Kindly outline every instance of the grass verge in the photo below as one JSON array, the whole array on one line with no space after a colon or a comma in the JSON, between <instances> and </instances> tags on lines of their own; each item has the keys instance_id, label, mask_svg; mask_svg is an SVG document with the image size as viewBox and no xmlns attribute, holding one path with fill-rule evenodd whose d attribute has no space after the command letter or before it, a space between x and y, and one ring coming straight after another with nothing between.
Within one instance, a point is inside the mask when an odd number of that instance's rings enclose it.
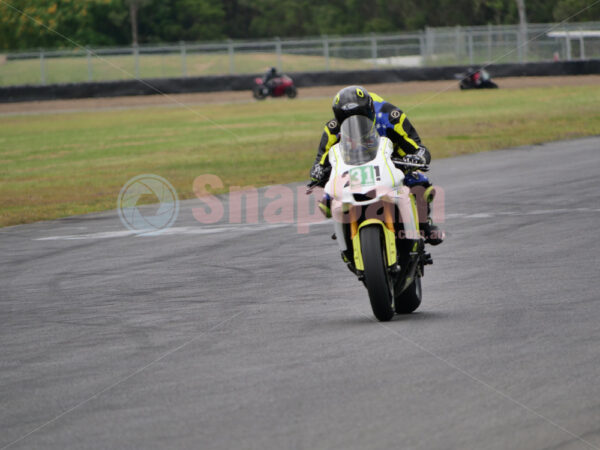
<instances>
[{"instance_id":1,"label":"grass verge","mask_svg":"<svg viewBox=\"0 0 600 450\"><path fill-rule=\"evenodd\" d=\"M29 84L36 85L42 83L42 71L47 84L132 79L137 71L134 56L101 56L88 58L82 57L46 58L42 64L39 59L19 60L0 60L0 86L5 86ZM218 75L228 74L232 71L238 74L263 74L270 66L278 66L277 54L265 53L238 52L231 61L228 54L219 53L209 54L188 54L184 62L180 55L140 55L138 68L140 77L145 79L154 78ZM326 70L326 60L321 56L282 55L281 60L282 70L288 72ZM332 70L347 70L372 69L372 65L365 61L339 58L330 58L328 67Z\"/></svg>"},{"instance_id":2,"label":"grass verge","mask_svg":"<svg viewBox=\"0 0 600 450\"><path fill-rule=\"evenodd\" d=\"M304 180L312 163L324 124L330 117L330 98L300 99L271 99L264 102L209 105L194 108L194 112L181 108L159 108L3 117L0 121L0 227L116 208L118 193L127 180L142 173L153 173L164 177L174 185L181 199L194 198L192 186L195 177L205 174L219 175L227 190L232 186L255 186ZM600 91L596 85L469 92L422 93L401 97L388 94L387 99L404 109L435 158L600 134Z\"/></svg>"}]
</instances>

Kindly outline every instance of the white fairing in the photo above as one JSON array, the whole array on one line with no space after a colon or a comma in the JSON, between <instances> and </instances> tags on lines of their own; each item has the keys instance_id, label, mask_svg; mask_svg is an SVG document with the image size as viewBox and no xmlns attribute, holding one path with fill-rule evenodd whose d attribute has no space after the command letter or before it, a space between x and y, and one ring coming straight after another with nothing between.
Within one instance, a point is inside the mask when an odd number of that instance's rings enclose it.
<instances>
[{"instance_id":1,"label":"white fairing","mask_svg":"<svg viewBox=\"0 0 600 450\"><path fill-rule=\"evenodd\" d=\"M400 212L405 230L418 235L418 226L416 222L415 213L410 198L410 189L404 185L404 173L395 167L391 160L393 149L393 143L387 138L382 136L375 158L363 164L357 165L347 165L341 156L339 144L332 146L329 153L329 159L332 168L332 172L328 182L323 190L333 199L331 207L336 235L343 236L342 224L344 213L350 205L368 205L381 200L395 202ZM336 239L342 251L346 250L344 239Z\"/></svg>"},{"instance_id":2,"label":"white fairing","mask_svg":"<svg viewBox=\"0 0 600 450\"><path fill-rule=\"evenodd\" d=\"M403 187L404 173L393 165L390 158L393 151L393 143L387 138L382 136L376 157L367 163L359 165L347 165L341 156L339 144L332 146L329 152L329 160L332 168L332 172L328 182L325 186L325 191L334 201L352 204L367 204L375 202L384 195L388 195L399 188ZM365 194L370 193L375 190L376 195L372 196L372 201L356 201L354 194Z\"/></svg>"}]
</instances>

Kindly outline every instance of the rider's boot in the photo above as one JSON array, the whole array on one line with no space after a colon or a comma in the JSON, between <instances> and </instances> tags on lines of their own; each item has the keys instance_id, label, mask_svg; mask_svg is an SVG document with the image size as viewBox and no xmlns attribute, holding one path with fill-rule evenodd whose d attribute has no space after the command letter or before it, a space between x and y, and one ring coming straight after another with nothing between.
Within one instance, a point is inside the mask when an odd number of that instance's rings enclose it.
<instances>
[{"instance_id":1,"label":"rider's boot","mask_svg":"<svg viewBox=\"0 0 600 450\"><path fill-rule=\"evenodd\" d=\"M425 223L421 224L423 232L424 232L425 242L431 245L438 245L442 243L444 239L445 235L444 231L434 224L431 215L431 204L435 196L435 191L432 187L428 187L425 191L424 195L424 199L427 203L427 218Z\"/></svg>"},{"instance_id":2,"label":"rider's boot","mask_svg":"<svg viewBox=\"0 0 600 450\"><path fill-rule=\"evenodd\" d=\"M445 235L444 231L439 228L438 226L433 223L431 218L429 216L426 223L422 225L425 238L425 243L432 245L438 245L442 243L444 239Z\"/></svg>"}]
</instances>

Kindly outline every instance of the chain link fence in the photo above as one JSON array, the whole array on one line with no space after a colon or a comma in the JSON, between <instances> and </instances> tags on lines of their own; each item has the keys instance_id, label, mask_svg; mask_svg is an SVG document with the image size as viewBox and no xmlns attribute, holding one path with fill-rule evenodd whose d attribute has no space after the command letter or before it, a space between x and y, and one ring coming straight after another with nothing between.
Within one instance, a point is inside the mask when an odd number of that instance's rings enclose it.
<instances>
[{"instance_id":1,"label":"chain link fence","mask_svg":"<svg viewBox=\"0 0 600 450\"><path fill-rule=\"evenodd\" d=\"M51 51L42 50L0 55L0 86L19 85L40 85L75 82L119 80L135 78L158 78L261 73L271 67L287 72L302 72L455 65L484 65L490 63L518 63L600 58L600 22L565 24L529 24L525 31L516 26L484 26L441 28L430 28L417 32L352 36L323 36L316 38L251 41L230 41L214 43L185 43L119 48L104 48Z\"/></svg>"}]
</instances>

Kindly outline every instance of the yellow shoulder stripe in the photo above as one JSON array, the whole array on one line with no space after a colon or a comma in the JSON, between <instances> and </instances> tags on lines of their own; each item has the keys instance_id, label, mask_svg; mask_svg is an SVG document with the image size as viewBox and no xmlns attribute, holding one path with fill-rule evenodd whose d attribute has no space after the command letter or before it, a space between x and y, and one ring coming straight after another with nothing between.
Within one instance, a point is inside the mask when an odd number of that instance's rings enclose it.
<instances>
[{"instance_id":1,"label":"yellow shoulder stripe","mask_svg":"<svg viewBox=\"0 0 600 450\"><path fill-rule=\"evenodd\" d=\"M379 102L384 102L383 98L376 94L371 92L370 95L373 99L374 101Z\"/></svg>"},{"instance_id":2,"label":"yellow shoulder stripe","mask_svg":"<svg viewBox=\"0 0 600 450\"><path fill-rule=\"evenodd\" d=\"M402 138L416 149L418 150L419 149L419 145L412 139L408 136L407 132L403 129L403 124L406 118L406 114L404 113L403 112L400 118L399 123L394 126L394 131L396 131Z\"/></svg>"},{"instance_id":3,"label":"yellow shoulder stripe","mask_svg":"<svg viewBox=\"0 0 600 450\"><path fill-rule=\"evenodd\" d=\"M332 134L327 126L325 126L325 132L327 133L328 137L328 141L326 145L326 149L321 158L319 162L320 165L323 165L327 159L330 148L335 144L337 140L337 136L336 134Z\"/></svg>"}]
</instances>

